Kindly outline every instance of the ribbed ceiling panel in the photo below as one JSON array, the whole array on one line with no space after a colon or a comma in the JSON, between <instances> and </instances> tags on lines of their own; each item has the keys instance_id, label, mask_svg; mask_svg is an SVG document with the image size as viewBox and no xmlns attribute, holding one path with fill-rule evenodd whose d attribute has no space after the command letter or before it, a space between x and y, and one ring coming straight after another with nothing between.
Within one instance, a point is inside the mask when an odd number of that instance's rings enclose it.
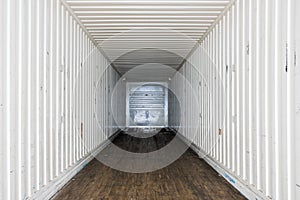
<instances>
[{"instance_id":1,"label":"ribbed ceiling panel","mask_svg":"<svg viewBox=\"0 0 300 200\"><path fill-rule=\"evenodd\" d=\"M180 65L198 41L208 30L230 2L230 0L138 0L74 0L64 0L66 2L93 38L100 46L106 54L114 63L121 73L125 73L130 67L134 67L134 64L142 64L151 61L154 63L162 63L176 68ZM160 49L159 54L150 51L156 51ZM142 52L138 53L138 49L144 49ZM173 56L169 57L171 51ZM136 51L136 55L131 53Z\"/></svg>"}]
</instances>

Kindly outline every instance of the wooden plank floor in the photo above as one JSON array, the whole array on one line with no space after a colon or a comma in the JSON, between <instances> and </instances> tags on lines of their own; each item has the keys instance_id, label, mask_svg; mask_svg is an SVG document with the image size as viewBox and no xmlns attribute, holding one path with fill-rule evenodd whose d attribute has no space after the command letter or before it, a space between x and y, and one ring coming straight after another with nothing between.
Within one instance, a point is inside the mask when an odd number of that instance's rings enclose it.
<instances>
[{"instance_id":1,"label":"wooden plank floor","mask_svg":"<svg viewBox=\"0 0 300 200\"><path fill-rule=\"evenodd\" d=\"M66 185L53 199L58 200L73 200L78 199L82 200L89 199L126 199L131 200L166 199L176 199L180 200L187 199L200 199L211 200L209 199L223 200L246 199L224 179L217 174L206 162L201 159L189 148L178 160L163 169L148 173L135 174L122 172L112 169L104 165L95 159L91 162ZM167 134L163 132L149 138L138 138L125 134L121 134L112 142L122 148L134 152L149 152L162 147L168 143L175 135L171 133Z\"/></svg>"}]
</instances>

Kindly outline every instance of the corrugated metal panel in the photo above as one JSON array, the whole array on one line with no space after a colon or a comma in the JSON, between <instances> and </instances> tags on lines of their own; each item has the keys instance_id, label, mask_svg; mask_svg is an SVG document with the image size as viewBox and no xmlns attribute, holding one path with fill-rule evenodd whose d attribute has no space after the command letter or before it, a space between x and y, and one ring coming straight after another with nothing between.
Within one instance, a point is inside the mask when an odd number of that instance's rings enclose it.
<instances>
[{"instance_id":1,"label":"corrugated metal panel","mask_svg":"<svg viewBox=\"0 0 300 200\"><path fill-rule=\"evenodd\" d=\"M103 142L115 129L107 129L107 135L99 134L99 130L94 119L95 105L93 101L94 91L93 83L102 76L107 80L114 80L114 82L106 82L100 87L105 88L111 87L120 76L111 68L105 69L110 65L108 61L97 49L94 44L60 0L43 1L35 0L13 0L11 1L1 1L0 11L1 15L1 65L0 69L1 79L0 110L2 134L0 155L1 159L1 175L2 179L0 187L0 199L24 199L34 195L39 191L48 187L53 181L58 180L80 161ZM111 121L103 122L103 119L108 119L110 90L102 90L101 97L108 99L102 105L107 110L97 110L102 114L100 127L111 127ZM97 98L98 104L101 99Z\"/></svg>"},{"instance_id":2,"label":"corrugated metal panel","mask_svg":"<svg viewBox=\"0 0 300 200\"><path fill-rule=\"evenodd\" d=\"M126 92L127 92L126 96L127 100L126 101L126 127L145 127L149 128L154 127L168 127L168 93L167 84L163 82L127 82Z\"/></svg>"},{"instance_id":3,"label":"corrugated metal panel","mask_svg":"<svg viewBox=\"0 0 300 200\"><path fill-rule=\"evenodd\" d=\"M300 10L300 3L299 1L295 1L294 8L293 12L295 13L295 17L294 21L295 27L294 35L296 39L295 45L296 45L294 53L295 73L295 85L292 91L295 95L295 113L294 111L295 118L295 122L294 124L295 128L295 132L300 129L300 123L298 123L300 120L300 92L299 88L300 82L300 64L299 60L300 50L300 24L296 22L298 21L295 19L299 19L300 15L300 12L296 12ZM294 143L291 144L295 146L295 150L291 152L295 156L291 156L294 157L294 163L291 163L291 170L295 170L296 172L295 180L296 182L296 194L295 199L299 199L300 197L300 170L296 170L300 168L300 157L296 155L298 154L296 153L300 151L300 145L296 145L300 143L300 134L296 134L294 140L295 138Z\"/></svg>"},{"instance_id":4,"label":"corrugated metal panel","mask_svg":"<svg viewBox=\"0 0 300 200\"><path fill-rule=\"evenodd\" d=\"M196 77L196 81L192 87L196 91L200 101L199 133L195 139L191 133L183 133L190 139L218 165L223 168L236 179L240 181L255 193L258 198L287 199L299 199L299 160L295 152L299 150L297 143L299 139L297 132L297 124L299 124L299 86L298 82L299 72L297 58L299 43L297 36L299 31L299 25L296 21L300 4L294 0L285 1L281 0L272 1L268 0L258 1L237 0L220 19L205 37L200 47L196 48L179 73L183 73L186 79L190 80L190 70L197 76L197 70L203 76L209 89L208 93L203 89L203 85L197 86L197 82L202 81L200 77ZM191 109L189 102L184 102L181 112ZM177 80L173 78L171 85L176 89ZM222 85L218 86L216 79L220 78ZM184 97L184 90L179 91ZM216 142L215 147L211 142Z\"/></svg>"},{"instance_id":5,"label":"corrugated metal panel","mask_svg":"<svg viewBox=\"0 0 300 200\"><path fill-rule=\"evenodd\" d=\"M141 1L123 0L109 0L105 1L97 0L88 1L66 0L66 2L74 12L74 13L86 28L89 33L105 52L122 74L126 73L129 67L132 69L135 66L128 66L131 63L140 63L145 64L150 59L146 59L150 56L152 63L160 63L161 60L168 65L177 69L187 55L197 42L206 32L231 1L229 0L212 0L208 1L200 0L195 1L167 0L145 0ZM177 53L170 57L170 52ZM129 52L132 52L129 55L121 56ZM165 50L157 53L157 50Z\"/></svg>"},{"instance_id":6,"label":"corrugated metal panel","mask_svg":"<svg viewBox=\"0 0 300 200\"><path fill-rule=\"evenodd\" d=\"M67 0L67 2L81 21L86 26L88 30L93 31L92 35L100 42L114 35L111 31L117 29L118 33L136 28L142 29L171 27L175 30L180 30L183 32L193 29L193 33L188 33L193 37L199 38L199 29L207 30L214 21L223 10L229 2L229 0L213 1L184 1L178 0L174 1L157 1L159 0L151 1L121 1L117 0L101 1L96 0L90 1L77 1ZM145 33L148 37L152 35Z\"/></svg>"},{"instance_id":7,"label":"corrugated metal panel","mask_svg":"<svg viewBox=\"0 0 300 200\"><path fill-rule=\"evenodd\" d=\"M277 199L300 199L300 160L298 155L300 138L298 133L300 121L300 66L297 58L300 52L300 29L299 18L300 2L295 0L180 1L120 1L116 0L102 1L94 1L30 0L0 1L1 18L0 23L0 63L0 120L3 133L0 145L0 172L2 179L0 187L0 199L24 199L45 191L54 182L61 179L66 173L80 162L121 125L125 124L125 118L121 115L114 116L111 112L111 106L115 107L115 113L125 113L122 98L112 98L112 91L119 77L118 72L109 67L109 62L94 45L102 44L110 59L115 60L125 51L121 47L127 47L126 52L150 46L154 50L141 52L136 60L137 53L117 60L116 64L126 72L126 64L134 62L142 64L148 62L146 56L157 51L157 47L167 51L156 56L157 63L168 57L164 62L177 68L200 37L201 45L194 49L188 60L170 82L170 87L177 96L171 95L170 125L175 128L180 127L183 135L191 140L221 168L226 170L226 175L234 185L236 179L254 192L257 197ZM198 125L196 132L189 123L195 119ZM132 29L136 29L120 37L111 37ZM117 90L117 96L125 96L124 91ZM171 56L169 51L178 53L181 57ZM178 32L170 34L169 28ZM184 33L189 38L177 34ZM99 128L103 130L103 134L99 134ZM194 107L196 98L198 105ZM181 116L173 114L181 112Z\"/></svg>"}]
</instances>

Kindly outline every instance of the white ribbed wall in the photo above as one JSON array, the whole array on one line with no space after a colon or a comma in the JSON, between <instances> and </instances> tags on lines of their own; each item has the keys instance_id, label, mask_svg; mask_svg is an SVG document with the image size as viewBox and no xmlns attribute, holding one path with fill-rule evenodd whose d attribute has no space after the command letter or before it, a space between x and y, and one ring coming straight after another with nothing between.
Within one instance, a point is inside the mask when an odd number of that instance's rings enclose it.
<instances>
[{"instance_id":1,"label":"white ribbed wall","mask_svg":"<svg viewBox=\"0 0 300 200\"><path fill-rule=\"evenodd\" d=\"M6 200L11 199L24 199L35 195L41 198L49 197L49 192L55 193L63 181L68 180L72 175L71 170L75 170L73 174L81 168L87 156L115 131L111 129L112 119L108 117L110 106L110 91L119 76L112 68L105 69L109 64L74 18L59 0L10 0L0 2L0 10L1 14L0 25L1 29L0 34L0 125L1 129L0 152L0 172L2 181L0 187L0 199ZM101 95L97 98L97 104L103 106L96 110L101 127L105 127L106 134L102 134L99 130L94 115L95 110L94 85L102 75L103 84L97 88Z\"/></svg>"},{"instance_id":2,"label":"white ribbed wall","mask_svg":"<svg viewBox=\"0 0 300 200\"><path fill-rule=\"evenodd\" d=\"M237 0L224 16L220 19L183 66L180 71L188 80L181 86L174 75L170 88L177 88L183 98L186 84L191 83L200 103L199 131L196 136L192 133L184 133L201 151L209 154L207 158L212 159L212 164L226 171L225 175L234 185L238 182L251 191L254 196L248 195L249 198L270 198L278 200L291 200L300 199L300 167L299 146L300 138L299 134L300 124L300 66L299 62L300 48L300 28L299 17L300 2L296 0ZM187 101L180 101L185 102L181 112L196 108ZM218 76L224 87L218 87ZM198 83L205 78L207 85ZM217 146L211 149L213 143L218 140ZM204 78L197 74L197 70L201 72ZM219 137L219 129L222 129L222 135ZM223 90L225 98L221 98ZM224 118L221 116L224 110Z\"/></svg>"},{"instance_id":3,"label":"white ribbed wall","mask_svg":"<svg viewBox=\"0 0 300 200\"><path fill-rule=\"evenodd\" d=\"M234 185L241 184L252 192L257 198L288 199L300 199L300 137L300 67L299 63L300 45L300 11L300 0L237 0L225 15L216 24L180 70L188 81L183 81L178 74L173 77L169 87L177 93L181 105L174 103L169 115L171 126L178 126L179 116L174 114L180 109L182 125L186 125L193 117L193 112L199 112L199 128L197 132L190 131L189 127L184 127L183 135L192 140L194 144L212 160L211 164L225 170L227 177ZM65 6L58 0L9 0L0 2L1 17L0 22L0 123L1 130L0 151L0 199L45 198L52 194L88 162L90 153L101 144L110 135L117 130L110 113L110 101L121 113L123 100L110 98L113 87L119 76L112 68L105 69L109 64ZM199 111L193 106L193 100L186 95L189 83L198 99ZM96 118L103 129L103 134L99 128ZM123 120L124 115L114 116ZM218 80L224 84L220 87Z\"/></svg>"}]
</instances>

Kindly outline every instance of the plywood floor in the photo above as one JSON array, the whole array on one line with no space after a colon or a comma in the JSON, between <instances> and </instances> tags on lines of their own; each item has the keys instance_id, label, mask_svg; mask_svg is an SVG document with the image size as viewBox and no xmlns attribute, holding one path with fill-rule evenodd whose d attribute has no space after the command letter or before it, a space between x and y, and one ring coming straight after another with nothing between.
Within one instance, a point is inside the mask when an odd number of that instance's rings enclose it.
<instances>
[{"instance_id":1,"label":"plywood floor","mask_svg":"<svg viewBox=\"0 0 300 200\"><path fill-rule=\"evenodd\" d=\"M121 172L110 168L104 165L95 159L91 162L66 185L53 199L58 200L65 200L106 199L110 199L114 200L119 199L137 200L164 199L176 199L180 200L189 199L200 199L211 200L209 199L223 200L246 199L242 195L214 171L206 162L201 159L189 148L179 159L167 167L157 171L148 173L136 174ZM167 144L170 140L174 138L174 134L161 132L153 137L140 139L126 134L121 134L115 139L113 143L124 149L134 152L149 152L158 149Z\"/></svg>"}]
</instances>

